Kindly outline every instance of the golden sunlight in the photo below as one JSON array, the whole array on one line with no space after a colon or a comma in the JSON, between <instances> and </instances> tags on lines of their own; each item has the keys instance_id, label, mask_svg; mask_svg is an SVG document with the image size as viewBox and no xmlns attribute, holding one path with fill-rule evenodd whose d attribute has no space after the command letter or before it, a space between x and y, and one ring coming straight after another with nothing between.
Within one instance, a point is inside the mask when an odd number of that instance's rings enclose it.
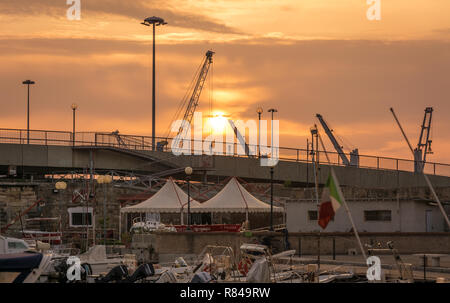
<instances>
[{"instance_id":1,"label":"golden sunlight","mask_svg":"<svg viewBox=\"0 0 450 303\"><path fill-rule=\"evenodd\" d=\"M227 125L228 124L226 115L222 112L214 112L212 116L207 119L208 127L211 131L211 132L215 134L219 134L224 133Z\"/></svg>"}]
</instances>

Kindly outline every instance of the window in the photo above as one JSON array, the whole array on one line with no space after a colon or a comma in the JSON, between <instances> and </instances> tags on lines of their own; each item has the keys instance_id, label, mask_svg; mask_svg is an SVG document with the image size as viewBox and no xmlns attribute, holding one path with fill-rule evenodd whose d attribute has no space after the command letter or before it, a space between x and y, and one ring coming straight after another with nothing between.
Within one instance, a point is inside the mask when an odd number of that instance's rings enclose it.
<instances>
[{"instance_id":1,"label":"window","mask_svg":"<svg viewBox=\"0 0 450 303\"><path fill-rule=\"evenodd\" d=\"M313 221L317 221L318 219L318 215L317 211L308 211L308 220Z\"/></svg>"},{"instance_id":2,"label":"window","mask_svg":"<svg viewBox=\"0 0 450 303\"><path fill-rule=\"evenodd\" d=\"M88 207L73 207L75 208L70 208L68 209L69 215L69 223L70 227L81 227L92 226L92 223L93 211L92 207L86 208Z\"/></svg>"},{"instance_id":3,"label":"window","mask_svg":"<svg viewBox=\"0 0 450 303\"><path fill-rule=\"evenodd\" d=\"M91 215L89 212L88 214L84 213L72 213L72 225L74 226L79 225L92 225L92 220ZM86 223L87 220L87 224Z\"/></svg>"},{"instance_id":4,"label":"window","mask_svg":"<svg viewBox=\"0 0 450 303\"><path fill-rule=\"evenodd\" d=\"M369 211L364 211L364 217L365 221L391 221L391 210L367 210Z\"/></svg>"},{"instance_id":5,"label":"window","mask_svg":"<svg viewBox=\"0 0 450 303\"><path fill-rule=\"evenodd\" d=\"M19 242L13 241L15 242L9 242L8 240L8 249L27 249L29 248L22 243L23 242Z\"/></svg>"}]
</instances>

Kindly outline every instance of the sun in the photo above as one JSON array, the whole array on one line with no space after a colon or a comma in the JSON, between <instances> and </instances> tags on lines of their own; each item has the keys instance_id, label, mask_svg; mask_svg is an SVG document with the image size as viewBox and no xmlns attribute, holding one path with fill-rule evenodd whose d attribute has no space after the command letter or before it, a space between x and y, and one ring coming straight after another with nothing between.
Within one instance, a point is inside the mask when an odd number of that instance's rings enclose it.
<instances>
[{"instance_id":1,"label":"sun","mask_svg":"<svg viewBox=\"0 0 450 303\"><path fill-rule=\"evenodd\" d=\"M224 132L227 124L227 119L224 114L225 113L220 112L216 112L208 119L208 123L213 133L219 134Z\"/></svg>"}]
</instances>

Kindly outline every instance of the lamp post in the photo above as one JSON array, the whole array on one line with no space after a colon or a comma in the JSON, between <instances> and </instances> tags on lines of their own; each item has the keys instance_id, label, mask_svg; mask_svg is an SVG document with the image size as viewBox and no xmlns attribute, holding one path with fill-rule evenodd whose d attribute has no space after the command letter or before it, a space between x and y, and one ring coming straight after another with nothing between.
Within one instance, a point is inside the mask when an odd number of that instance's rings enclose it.
<instances>
[{"instance_id":1,"label":"lamp post","mask_svg":"<svg viewBox=\"0 0 450 303\"><path fill-rule=\"evenodd\" d=\"M100 176L96 179L99 184L103 184L104 197L103 206L103 244L106 245L106 215L107 217L106 210L107 191L106 188L107 184L111 183L112 181L112 177L109 175L103 175L105 176Z\"/></svg>"},{"instance_id":2,"label":"lamp post","mask_svg":"<svg viewBox=\"0 0 450 303\"><path fill-rule=\"evenodd\" d=\"M279 111L275 110L277 109L272 108L267 111L271 113L271 152L273 158L273 123L274 113Z\"/></svg>"},{"instance_id":3,"label":"lamp post","mask_svg":"<svg viewBox=\"0 0 450 303\"><path fill-rule=\"evenodd\" d=\"M270 167L271 183L271 199L270 222L270 231L271 231L275 230L273 228L273 178L274 170L273 166ZM273 158L273 150L274 152L273 145L273 123L274 113L278 111L277 110L273 108L272 108L267 111L271 113L271 154Z\"/></svg>"},{"instance_id":4,"label":"lamp post","mask_svg":"<svg viewBox=\"0 0 450 303\"><path fill-rule=\"evenodd\" d=\"M270 231L274 231L273 226L273 178L274 170L273 166L270 167L271 185L271 192L270 207L271 205L270 212Z\"/></svg>"},{"instance_id":5,"label":"lamp post","mask_svg":"<svg viewBox=\"0 0 450 303\"><path fill-rule=\"evenodd\" d=\"M186 176L187 174L186 180L187 178L188 190L188 213L187 218L188 224L186 230L190 231L191 218L190 211L190 177L193 171L194 170L190 167L186 167L185 170Z\"/></svg>"},{"instance_id":6,"label":"lamp post","mask_svg":"<svg viewBox=\"0 0 450 303\"><path fill-rule=\"evenodd\" d=\"M74 102L71 106L71 108L73 112L73 130L72 134L73 146L75 146L75 128L76 116L76 112L78 105L75 103Z\"/></svg>"},{"instance_id":7,"label":"lamp post","mask_svg":"<svg viewBox=\"0 0 450 303\"><path fill-rule=\"evenodd\" d=\"M263 113L263 109L260 107L257 108L258 118L258 158L260 158L260 132L261 124L260 126L261 122L261 114Z\"/></svg>"},{"instance_id":8,"label":"lamp post","mask_svg":"<svg viewBox=\"0 0 450 303\"><path fill-rule=\"evenodd\" d=\"M30 80L26 80L22 82L22 84L27 85L27 92L28 90L27 99L27 144L29 144L29 117L30 113L29 109L30 99L30 85L36 84L35 83L35 82Z\"/></svg>"},{"instance_id":9,"label":"lamp post","mask_svg":"<svg viewBox=\"0 0 450 303\"><path fill-rule=\"evenodd\" d=\"M158 26L167 24L168 23L164 21L164 19L154 16L153 17L149 17L145 19L144 20L141 24L148 26L152 25L153 27L153 57L152 78L152 149L154 152L155 148L155 26Z\"/></svg>"},{"instance_id":10,"label":"lamp post","mask_svg":"<svg viewBox=\"0 0 450 303\"><path fill-rule=\"evenodd\" d=\"M62 191L66 189L67 188L67 184L66 182L60 181L61 182L56 182L55 187L56 190L58 190L59 200L58 206L59 210L59 221L61 237L61 242L62 240L62 202L61 195Z\"/></svg>"}]
</instances>

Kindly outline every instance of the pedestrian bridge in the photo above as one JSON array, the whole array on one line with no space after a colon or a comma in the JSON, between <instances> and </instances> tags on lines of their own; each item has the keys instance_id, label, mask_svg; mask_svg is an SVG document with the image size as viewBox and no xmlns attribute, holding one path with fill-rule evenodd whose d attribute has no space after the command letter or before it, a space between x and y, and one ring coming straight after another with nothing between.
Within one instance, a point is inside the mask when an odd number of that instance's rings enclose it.
<instances>
[{"instance_id":1,"label":"pedestrian bridge","mask_svg":"<svg viewBox=\"0 0 450 303\"><path fill-rule=\"evenodd\" d=\"M112 133L98 132L79 132L75 133L62 131L30 130L28 137L26 129L0 129L0 175L7 174L9 168L16 167L18 175L36 175L80 172L113 170L146 174L160 174L166 170L183 177L182 168L188 166L194 167L198 177L202 176L211 179L217 177L237 176L251 180L261 181L270 179L270 168L262 166L257 155L248 156L237 153L237 143L232 147L230 155L184 155L176 156L170 151L172 138L156 138L158 142L166 141L166 145L160 143L153 149L151 137L121 134L117 131ZM426 186L423 175L414 173L414 160L364 155L360 155L360 167L349 167L342 164L338 153L319 151L317 154L319 165L318 183L324 183L328 175L330 165L334 167L341 184L366 187L387 188L421 186ZM274 170L274 180L281 182L289 182L305 184L314 184L312 155L309 149L281 147L278 149L279 161ZM424 170L430 177L435 186L450 186L450 164L427 162ZM257 146L250 146L250 150L257 151ZM190 146L194 147L194 140Z\"/></svg>"}]
</instances>

